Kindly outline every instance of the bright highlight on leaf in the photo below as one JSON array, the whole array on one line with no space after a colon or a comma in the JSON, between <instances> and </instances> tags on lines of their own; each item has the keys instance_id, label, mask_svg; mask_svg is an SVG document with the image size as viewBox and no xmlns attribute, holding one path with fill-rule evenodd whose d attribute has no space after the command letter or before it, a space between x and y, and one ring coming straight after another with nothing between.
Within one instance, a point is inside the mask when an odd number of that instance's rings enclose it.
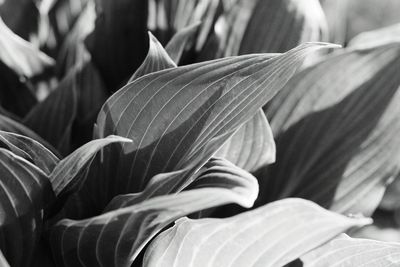
<instances>
[{"instance_id":1,"label":"bright highlight on leaf","mask_svg":"<svg viewBox=\"0 0 400 267\"><path fill-rule=\"evenodd\" d=\"M144 267L179 266L263 266L267 267L282 266L289 263L310 250L321 245L340 233L352 227L359 227L370 223L370 219L360 219L348 218L325 210L310 201L298 199L286 199L264 206L253 211L249 211L233 217L224 219L213 219L191 220L183 218L177 221L175 226L159 235L151 244L147 250L144 261Z\"/></svg>"}]
</instances>

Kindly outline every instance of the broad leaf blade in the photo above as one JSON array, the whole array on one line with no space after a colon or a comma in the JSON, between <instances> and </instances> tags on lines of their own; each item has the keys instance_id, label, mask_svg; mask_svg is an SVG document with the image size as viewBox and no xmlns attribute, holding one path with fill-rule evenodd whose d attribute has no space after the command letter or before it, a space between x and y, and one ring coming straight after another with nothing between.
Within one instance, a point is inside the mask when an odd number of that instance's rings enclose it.
<instances>
[{"instance_id":1,"label":"broad leaf blade","mask_svg":"<svg viewBox=\"0 0 400 267\"><path fill-rule=\"evenodd\" d=\"M149 31L149 50L147 56L142 64L135 72L128 82L129 83L144 75L154 72L170 68L173 68L177 66L164 49L157 39Z\"/></svg>"},{"instance_id":2,"label":"broad leaf blade","mask_svg":"<svg viewBox=\"0 0 400 267\"><path fill-rule=\"evenodd\" d=\"M179 266L263 266L267 267L282 266L294 260L305 253L324 243L349 228L362 226L370 223L370 219L351 219L325 210L310 201L298 199L287 199L272 203L263 207L227 219L206 219L196 220L182 219L176 222L175 226L165 231L156 238L147 249L143 266L147 267L158 266Z\"/></svg>"},{"instance_id":3,"label":"broad leaf blade","mask_svg":"<svg viewBox=\"0 0 400 267\"><path fill-rule=\"evenodd\" d=\"M116 267L123 266L130 266L138 254L143 248L159 231L178 218L192 213L201 210L237 201L241 196L237 196L228 189L218 188L204 188L184 192L176 195L169 195L150 199L132 206L115 210L86 220L78 221L64 219L57 223L53 228L50 236L53 252L57 262L61 266L112 266Z\"/></svg>"},{"instance_id":4,"label":"broad leaf blade","mask_svg":"<svg viewBox=\"0 0 400 267\"><path fill-rule=\"evenodd\" d=\"M388 182L398 174L399 166L400 140L397 133L400 129L400 124L398 119L400 95L400 45L396 43L367 49L349 49L331 56L322 62L299 73L274 99L266 109L277 143L277 162L269 168L266 175L259 180L264 190L260 203L290 196L295 196L310 199L324 206L339 212L362 213L369 214L377 207Z\"/></svg>"},{"instance_id":5,"label":"broad leaf blade","mask_svg":"<svg viewBox=\"0 0 400 267\"><path fill-rule=\"evenodd\" d=\"M253 173L262 168L275 161L276 148L271 129L265 116L263 111L261 109L256 115L239 129L218 151L214 156L222 157L227 159L239 167Z\"/></svg>"},{"instance_id":6,"label":"broad leaf blade","mask_svg":"<svg viewBox=\"0 0 400 267\"><path fill-rule=\"evenodd\" d=\"M340 237L334 239L328 243L312 251L301 258L304 264L304 267L325 267L332 266L332 262L337 267L344 267L361 266L366 267L387 266L391 266L395 267L400 265L400 243L391 243L365 239L354 239L342 234Z\"/></svg>"},{"instance_id":7,"label":"broad leaf blade","mask_svg":"<svg viewBox=\"0 0 400 267\"><path fill-rule=\"evenodd\" d=\"M150 178L160 173L170 172L191 166L195 170L201 167L240 126L247 121L288 81L307 55L326 45L306 44L280 56L270 59L270 55L253 55L229 58L171 69L147 75L129 84L120 90L107 101L99 115L95 135L100 137L115 134L132 139L132 144L125 145L120 152L104 153L104 161L98 160L91 170L92 174L85 189L94 197L106 204L113 196L123 193L133 193L143 190Z\"/></svg>"},{"instance_id":8,"label":"broad leaf blade","mask_svg":"<svg viewBox=\"0 0 400 267\"><path fill-rule=\"evenodd\" d=\"M348 46L353 47L357 46L358 47L370 47L396 42L400 42L400 23L375 30L362 33L356 36L349 42Z\"/></svg>"},{"instance_id":9,"label":"broad leaf blade","mask_svg":"<svg viewBox=\"0 0 400 267\"><path fill-rule=\"evenodd\" d=\"M15 154L31 162L38 167L48 175L50 174L59 161L56 155L55 155L49 150L41 144L33 139L26 136L21 135L8 132L0 131L0 142L11 151Z\"/></svg>"},{"instance_id":10,"label":"broad leaf blade","mask_svg":"<svg viewBox=\"0 0 400 267\"><path fill-rule=\"evenodd\" d=\"M32 258L41 235L44 211L54 199L54 195L49 182L44 172L27 161L15 155L7 150L0 148L0 219L0 234L2 237L0 248L5 254L5 256L12 266L30 266Z\"/></svg>"}]
</instances>

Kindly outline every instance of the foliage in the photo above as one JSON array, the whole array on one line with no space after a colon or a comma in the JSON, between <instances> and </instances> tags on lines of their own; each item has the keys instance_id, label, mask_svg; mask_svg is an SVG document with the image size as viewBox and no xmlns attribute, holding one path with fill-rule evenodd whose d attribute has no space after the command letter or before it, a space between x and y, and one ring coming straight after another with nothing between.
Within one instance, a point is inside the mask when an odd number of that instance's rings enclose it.
<instances>
[{"instance_id":1,"label":"foliage","mask_svg":"<svg viewBox=\"0 0 400 267\"><path fill-rule=\"evenodd\" d=\"M210 0L2 0L0 7L0 266L285 266L299 259L307 266L397 266L400 262L400 243L354 238L367 233L357 230L373 223L370 218L377 209L394 210L399 208L400 135L400 57L399 26L381 21L354 38L359 20L354 11L362 8L345 0ZM340 42L343 47L326 41Z\"/></svg>"}]
</instances>

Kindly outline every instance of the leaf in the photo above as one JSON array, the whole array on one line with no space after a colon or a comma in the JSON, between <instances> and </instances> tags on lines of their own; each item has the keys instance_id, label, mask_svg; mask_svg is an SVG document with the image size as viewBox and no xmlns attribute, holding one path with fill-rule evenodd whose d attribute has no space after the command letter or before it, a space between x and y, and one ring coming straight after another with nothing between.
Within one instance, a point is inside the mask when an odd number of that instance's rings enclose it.
<instances>
[{"instance_id":1,"label":"leaf","mask_svg":"<svg viewBox=\"0 0 400 267\"><path fill-rule=\"evenodd\" d=\"M346 44L347 40L347 34L349 23L349 4L352 2L348 0L321 0L321 5L326 16L329 32L329 39L332 43L336 43L342 45Z\"/></svg>"},{"instance_id":2,"label":"leaf","mask_svg":"<svg viewBox=\"0 0 400 267\"><path fill-rule=\"evenodd\" d=\"M167 53L176 64L178 65L182 58L184 54L186 48L194 46L198 32L201 27L201 23L199 22L198 22L184 28L177 32L171 39L166 46L165 49Z\"/></svg>"},{"instance_id":3,"label":"leaf","mask_svg":"<svg viewBox=\"0 0 400 267\"><path fill-rule=\"evenodd\" d=\"M86 45L92 56L92 61L99 70L109 91L115 91L128 80L130 75L140 66L144 59L148 48L147 25L148 1L142 1L120 0L116 1L104 0L97 0L96 5L97 17L94 31L88 37L86 41Z\"/></svg>"},{"instance_id":4,"label":"leaf","mask_svg":"<svg viewBox=\"0 0 400 267\"><path fill-rule=\"evenodd\" d=\"M0 247L11 266L29 266L41 235L44 211L54 199L54 195L52 191L51 186L44 172L27 161L15 155L7 150L0 148L0 232L1 240Z\"/></svg>"},{"instance_id":5,"label":"leaf","mask_svg":"<svg viewBox=\"0 0 400 267\"><path fill-rule=\"evenodd\" d=\"M0 131L0 142L13 153L29 161L41 169L46 175L50 174L59 161L56 155L55 155L49 150L44 146L35 140L29 137L21 135L8 132Z\"/></svg>"},{"instance_id":6,"label":"leaf","mask_svg":"<svg viewBox=\"0 0 400 267\"><path fill-rule=\"evenodd\" d=\"M0 17L0 60L11 69L15 71L19 76L30 78L38 74L42 73L45 69L54 64L54 60L49 57L40 51L31 44L15 34L5 25L4 21Z\"/></svg>"},{"instance_id":7,"label":"leaf","mask_svg":"<svg viewBox=\"0 0 400 267\"><path fill-rule=\"evenodd\" d=\"M91 160L96 153L103 148L110 144L115 143L132 142L129 139L116 136L108 136L107 138L94 140L88 143L76 150L71 154L67 157L60 161L56 166L50 175L50 182L52 183L53 189L56 195L65 194L70 192L67 191L73 191L77 186L78 188L83 181L80 180L79 174L90 164Z\"/></svg>"},{"instance_id":8,"label":"leaf","mask_svg":"<svg viewBox=\"0 0 400 267\"><path fill-rule=\"evenodd\" d=\"M60 266L130 266L139 253L144 247L158 232L178 218L197 211L236 201L241 198L240 194L236 196L235 191L231 192L229 188L204 188L184 192L174 195L170 195L153 198L137 204L105 213L85 220L77 221L65 219L57 223L52 229L50 238L51 244L56 261Z\"/></svg>"},{"instance_id":9,"label":"leaf","mask_svg":"<svg viewBox=\"0 0 400 267\"><path fill-rule=\"evenodd\" d=\"M1 251L0 249L0 266L5 267L10 267L10 266L4 256L2 252Z\"/></svg>"},{"instance_id":10,"label":"leaf","mask_svg":"<svg viewBox=\"0 0 400 267\"><path fill-rule=\"evenodd\" d=\"M141 66L138 68L128 82L128 83L132 82L138 78L147 74L165 69L177 67L177 66L164 49L163 47L153 35L149 31L149 50L147 55Z\"/></svg>"},{"instance_id":11,"label":"leaf","mask_svg":"<svg viewBox=\"0 0 400 267\"><path fill-rule=\"evenodd\" d=\"M398 266L400 263L400 243L393 243L364 239L353 239L344 234L332 240L328 243L312 251L301 258L304 264L304 267L317 267L332 266L333 262L335 267L358 266L368 267L383 266Z\"/></svg>"},{"instance_id":12,"label":"leaf","mask_svg":"<svg viewBox=\"0 0 400 267\"><path fill-rule=\"evenodd\" d=\"M317 41L326 41L327 28L324 14L318 0L265 0L263 1L258 1L256 5L249 21L240 45L239 54L245 54L257 52L266 52L271 53L280 52L284 52L304 42Z\"/></svg>"},{"instance_id":13,"label":"leaf","mask_svg":"<svg viewBox=\"0 0 400 267\"><path fill-rule=\"evenodd\" d=\"M269 55L253 55L230 58L170 69L147 75L129 84L108 99L99 115L95 135L100 138L107 135L114 134L132 139L132 143L104 154L104 161L97 160L91 167L87 184L85 188L85 194L97 199L96 203L108 203L115 195L142 191L151 177L161 173L170 172L186 168L190 165L193 170L200 168L239 127L253 116L291 77L306 56L326 45L307 44L280 56L270 59Z\"/></svg>"},{"instance_id":14,"label":"leaf","mask_svg":"<svg viewBox=\"0 0 400 267\"><path fill-rule=\"evenodd\" d=\"M261 109L254 117L245 124L220 148L216 154L216 156L225 158L227 159L239 167L253 173L265 166L274 162L275 160L276 148L271 129L265 116L263 111Z\"/></svg>"},{"instance_id":15,"label":"leaf","mask_svg":"<svg viewBox=\"0 0 400 267\"><path fill-rule=\"evenodd\" d=\"M54 153L55 149L35 133L33 131L17 121L5 116L0 114L0 130L10 132L21 135L29 137L37 141L41 144L43 145Z\"/></svg>"},{"instance_id":16,"label":"leaf","mask_svg":"<svg viewBox=\"0 0 400 267\"><path fill-rule=\"evenodd\" d=\"M266 110L276 140L277 150L276 163L268 168L265 174L259 179L263 194L260 198L260 204L279 198L294 196L309 199L323 206L342 213L358 213L371 214L380 202L386 186L399 172L400 140L397 133L400 129L398 117L400 105L400 94L399 90L400 80L400 44L390 44L366 49L348 49L335 54L296 75L270 103Z\"/></svg>"},{"instance_id":17,"label":"leaf","mask_svg":"<svg viewBox=\"0 0 400 267\"><path fill-rule=\"evenodd\" d=\"M237 198L235 202L243 207L249 208L253 206L258 194L258 183L255 177L224 159L220 158L211 158L192 178L193 182L184 190L192 190L202 188L225 188L231 191L233 198ZM115 210L116 209L133 205L154 197L176 193L174 190L179 185L179 181L183 181L189 178L186 170L180 170L175 172L159 174L152 178L146 188L142 192L135 194L129 194L116 196L107 206L105 211Z\"/></svg>"},{"instance_id":18,"label":"leaf","mask_svg":"<svg viewBox=\"0 0 400 267\"><path fill-rule=\"evenodd\" d=\"M58 86L48 97L33 108L24 119L24 124L32 129L52 145L63 155L68 154L70 150L72 125L76 117L77 111L77 96L75 71L72 71L62 80Z\"/></svg>"},{"instance_id":19,"label":"leaf","mask_svg":"<svg viewBox=\"0 0 400 267\"><path fill-rule=\"evenodd\" d=\"M400 23L375 30L361 33L355 37L349 42L348 46L355 47L355 46L367 48L368 47L372 47L400 41Z\"/></svg>"},{"instance_id":20,"label":"leaf","mask_svg":"<svg viewBox=\"0 0 400 267\"><path fill-rule=\"evenodd\" d=\"M358 227L371 223L370 219L362 219L348 218L323 209L312 202L300 199L287 199L272 203L252 211L246 212L236 216L224 219L210 219L192 220L185 218L178 220L174 226L160 234L150 245L146 251L143 267L162 266L266 266L282 266L294 260L305 253L323 244L342 232L354 227Z\"/></svg>"}]
</instances>

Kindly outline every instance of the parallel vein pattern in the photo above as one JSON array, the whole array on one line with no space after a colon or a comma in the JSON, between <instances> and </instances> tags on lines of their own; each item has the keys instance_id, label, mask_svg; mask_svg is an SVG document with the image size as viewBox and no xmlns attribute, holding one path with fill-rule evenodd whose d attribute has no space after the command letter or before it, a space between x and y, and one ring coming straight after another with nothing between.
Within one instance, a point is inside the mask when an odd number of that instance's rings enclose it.
<instances>
[{"instance_id":1,"label":"parallel vein pattern","mask_svg":"<svg viewBox=\"0 0 400 267\"><path fill-rule=\"evenodd\" d=\"M352 227L361 226L370 223L370 219L352 219L325 210L310 201L298 199L287 199L272 203L252 211L246 212L230 218L222 219L212 219L190 220L185 218L177 221L175 226L163 232L151 243L146 252L143 267L161 267L166 266L184 267L207 266L211 267L224 266L238 267L243 266L271 267L282 266L292 261L312 249L319 246L344 231Z\"/></svg>"}]
</instances>

